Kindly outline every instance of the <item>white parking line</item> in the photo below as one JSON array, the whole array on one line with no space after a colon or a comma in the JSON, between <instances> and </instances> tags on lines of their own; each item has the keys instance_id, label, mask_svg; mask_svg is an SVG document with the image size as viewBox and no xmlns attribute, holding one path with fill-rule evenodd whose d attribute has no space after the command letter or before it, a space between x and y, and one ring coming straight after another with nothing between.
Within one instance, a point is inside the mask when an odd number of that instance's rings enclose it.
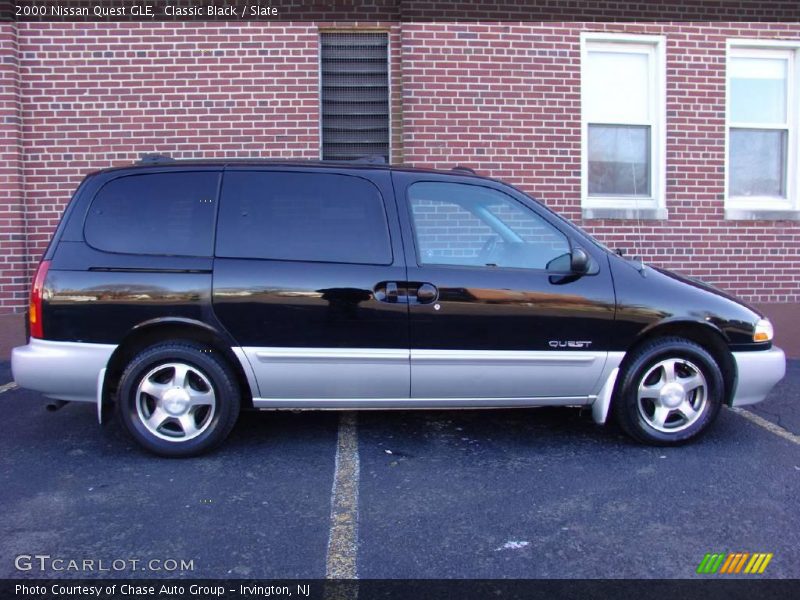
<instances>
[{"instance_id":1,"label":"white parking line","mask_svg":"<svg viewBox=\"0 0 800 600\"><path fill-rule=\"evenodd\" d=\"M359 465L356 412L345 412L340 415L334 477L331 500L331 526L326 559L326 579L357 579L357 544Z\"/></svg>"},{"instance_id":2,"label":"white parking line","mask_svg":"<svg viewBox=\"0 0 800 600\"><path fill-rule=\"evenodd\" d=\"M745 409L741 408L733 407L732 411L776 435L777 435L795 444L800 445L800 436L793 433L776 424L769 421Z\"/></svg>"},{"instance_id":3,"label":"white parking line","mask_svg":"<svg viewBox=\"0 0 800 600\"><path fill-rule=\"evenodd\" d=\"M0 394L17 388L19 386L14 382L10 382L0 386Z\"/></svg>"}]
</instances>

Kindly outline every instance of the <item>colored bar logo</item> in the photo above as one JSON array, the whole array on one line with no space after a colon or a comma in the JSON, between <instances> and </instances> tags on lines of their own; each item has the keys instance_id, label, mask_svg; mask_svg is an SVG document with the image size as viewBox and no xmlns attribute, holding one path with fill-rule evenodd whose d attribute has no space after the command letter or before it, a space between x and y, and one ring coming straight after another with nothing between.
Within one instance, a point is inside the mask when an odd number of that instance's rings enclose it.
<instances>
[{"instance_id":1,"label":"colored bar logo","mask_svg":"<svg viewBox=\"0 0 800 600\"><path fill-rule=\"evenodd\" d=\"M773 557L773 553L706 553L696 571L699 574L763 574L767 566Z\"/></svg>"}]
</instances>

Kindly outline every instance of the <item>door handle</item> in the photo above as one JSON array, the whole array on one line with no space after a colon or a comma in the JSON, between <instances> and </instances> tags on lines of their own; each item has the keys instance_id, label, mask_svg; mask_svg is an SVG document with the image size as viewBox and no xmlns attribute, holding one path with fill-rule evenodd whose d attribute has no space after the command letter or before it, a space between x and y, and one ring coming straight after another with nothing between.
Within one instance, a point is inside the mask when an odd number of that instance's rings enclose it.
<instances>
[{"instance_id":1,"label":"door handle","mask_svg":"<svg viewBox=\"0 0 800 600\"><path fill-rule=\"evenodd\" d=\"M416 299L419 304L428 304L438 300L438 289L433 284L427 283L421 283L416 291Z\"/></svg>"},{"instance_id":2,"label":"door handle","mask_svg":"<svg viewBox=\"0 0 800 600\"><path fill-rule=\"evenodd\" d=\"M396 282L388 282L386 285L386 297L388 302L392 302L396 303L398 299L398 286Z\"/></svg>"},{"instance_id":3,"label":"door handle","mask_svg":"<svg viewBox=\"0 0 800 600\"><path fill-rule=\"evenodd\" d=\"M375 297L378 301L390 303L397 303L399 299L399 287L397 282L381 282L374 288Z\"/></svg>"},{"instance_id":4,"label":"door handle","mask_svg":"<svg viewBox=\"0 0 800 600\"><path fill-rule=\"evenodd\" d=\"M435 302L439 296L439 291L433 284L427 283L414 283L389 281L387 282L380 282L374 289L374 295L376 300L389 303L402 303L415 302L418 304L427 304Z\"/></svg>"}]
</instances>

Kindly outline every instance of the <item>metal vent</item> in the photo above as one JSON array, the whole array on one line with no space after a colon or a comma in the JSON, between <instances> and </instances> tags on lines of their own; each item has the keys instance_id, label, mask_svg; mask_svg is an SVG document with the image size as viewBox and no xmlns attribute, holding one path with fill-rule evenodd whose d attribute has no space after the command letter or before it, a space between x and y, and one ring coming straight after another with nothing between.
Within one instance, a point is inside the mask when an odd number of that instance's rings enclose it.
<instances>
[{"instance_id":1,"label":"metal vent","mask_svg":"<svg viewBox=\"0 0 800 600\"><path fill-rule=\"evenodd\" d=\"M389 136L390 128L388 62L388 35L384 33L321 33L321 104L322 126L322 158L326 160L352 160L367 156L382 156L389 162Z\"/></svg>"}]
</instances>

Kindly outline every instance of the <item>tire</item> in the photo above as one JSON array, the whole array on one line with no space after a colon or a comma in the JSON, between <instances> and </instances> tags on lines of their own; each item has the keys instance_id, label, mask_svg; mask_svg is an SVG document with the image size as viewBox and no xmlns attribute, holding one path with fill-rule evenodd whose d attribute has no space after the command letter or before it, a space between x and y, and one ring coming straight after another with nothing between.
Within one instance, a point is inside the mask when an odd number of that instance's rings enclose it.
<instances>
[{"instance_id":1,"label":"tire","mask_svg":"<svg viewBox=\"0 0 800 600\"><path fill-rule=\"evenodd\" d=\"M118 416L128 433L146 450L163 457L187 457L200 455L214 448L227 437L235 424L240 410L241 394L235 375L225 359L215 350L191 341L169 341L146 348L132 359L121 376L117 401Z\"/></svg>"},{"instance_id":2,"label":"tire","mask_svg":"<svg viewBox=\"0 0 800 600\"><path fill-rule=\"evenodd\" d=\"M724 390L723 378L719 367L711 355L698 344L679 337L668 337L654 340L634 351L618 381L617 392L612 403L612 410L616 421L623 431L640 442L661 446L678 445L696 438L706 431L716 418L722 405Z\"/></svg>"}]
</instances>

